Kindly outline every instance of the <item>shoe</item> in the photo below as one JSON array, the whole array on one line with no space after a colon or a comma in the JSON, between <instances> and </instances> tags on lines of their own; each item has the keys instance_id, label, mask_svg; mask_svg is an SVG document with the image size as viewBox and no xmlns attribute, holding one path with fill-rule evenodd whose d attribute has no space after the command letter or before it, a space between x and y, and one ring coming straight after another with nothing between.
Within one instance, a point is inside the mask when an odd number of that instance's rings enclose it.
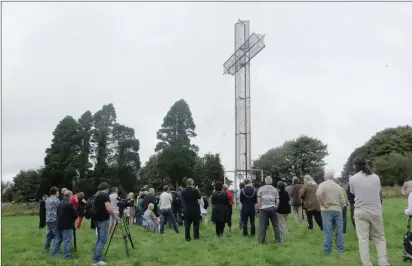
<instances>
[{"instance_id":1,"label":"shoe","mask_svg":"<svg viewBox=\"0 0 412 266\"><path fill-rule=\"evenodd\" d=\"M107 263L103 261L99 261L99 262L93 264L94 266L101 265L107 265Z\"/></svg>"}]
</instances>

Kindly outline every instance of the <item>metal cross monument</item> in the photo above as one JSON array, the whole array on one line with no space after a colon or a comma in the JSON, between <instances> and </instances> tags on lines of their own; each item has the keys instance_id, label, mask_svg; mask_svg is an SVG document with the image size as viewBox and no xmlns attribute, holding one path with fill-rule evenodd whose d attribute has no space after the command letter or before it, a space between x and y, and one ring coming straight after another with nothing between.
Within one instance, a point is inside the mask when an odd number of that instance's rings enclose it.
<instances>
[{"instance_id":1,"label":"metal cross monument","mask_svg":"<svg viewBox=\"0 0 412 266\"><path fill-rule=\"evenodd\" d=\"M250 25L249 21L243 21L239 20L235 25L235 52L224 64L224 74L229 74L235 77L235 159L234 182L235 190L237 190L237 179L243 179L247 178L251 171L252 162L251 157L251 128L250 82L250 60L256 55L265 47L264 40L264 35L254 33L250 36Z\"/></svg>"}]
</instances>

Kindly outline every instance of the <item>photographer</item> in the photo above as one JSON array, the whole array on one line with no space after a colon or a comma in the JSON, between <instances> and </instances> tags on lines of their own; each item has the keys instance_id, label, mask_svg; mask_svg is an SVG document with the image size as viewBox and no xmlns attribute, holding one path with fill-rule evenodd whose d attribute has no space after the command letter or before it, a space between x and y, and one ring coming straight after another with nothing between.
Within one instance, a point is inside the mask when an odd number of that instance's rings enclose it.
<instances>
[{"instance_id":1,"label":"photographer","mask_svg":"<svg viewBox=\"0 0 412 266\"><path fill-rule=\"evenodd\" d=\"M118 199L118 188L116 187L112 187L111 190L112 191L109 197L110 199L110 203L114 212L116 216L119 216ZM112 216L110 216L109 229L109 234L111 234L115 224L115 222Z\"/></svg>"}]
</instances>

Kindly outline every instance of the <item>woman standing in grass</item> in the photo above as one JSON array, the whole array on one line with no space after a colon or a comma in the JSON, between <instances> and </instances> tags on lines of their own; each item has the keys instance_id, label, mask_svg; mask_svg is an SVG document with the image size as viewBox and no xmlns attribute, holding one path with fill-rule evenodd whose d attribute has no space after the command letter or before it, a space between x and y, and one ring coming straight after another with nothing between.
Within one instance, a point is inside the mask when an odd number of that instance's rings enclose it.
<instances>
[{"instance_id":1,"label":"woman standing in grass","mask_svg":"<svg viewBox=\"0 0 412 266\"><path fill-rule=\"evenodd\" d=\"M310 175L304 175L304 184L300 191L300 196L302 199L307 218L308 229L311 230L313 229L313 217L320 228L323 232L322 218L320 210L320 204L316 195L316 192L318 188L317 184Z\"/></svg>"},{"instance_id":2,"label":"woman standing in grass","mask_svg":"<svg viewBox=\"0 0 412 266\"><path fill-rule=\"evenodd\" d=\"M277 187L279 191L279 206L277 210L277 211L279 215L279 228L281 235L282 241L284 241L288 239L287 217L291 212L290 198L289 194L285 189L285 183L281 181L277 182Z\"/></svg>"},{"instance_id":3,"label":"woman standing in grass","mask_svg":"<svg viewBox=\"0 0 412 266\"><path fill-rule=\"evenodd\" d=\"M223 188L222 184L216 182L215 186L215 190L212 195L211 201L212 207L212 220L215 224L216 235L219 237L223 236L223 235L225 224L228 220L229 197L228 196L223 190Z\"/></svg>"},{"instance_id":4,"label":"woman standing in grass","mask_svg":"<svg viewBox=\"0 0 412 266\"><path fill-rule=\"evenodd\" d=\"M77 228L78 230L81 226L84 215L85 209L86 201L84 197L84 193L83 192L79 192L78 194L77 192L78 206L78 210L77 208L78 216Z\"/></svg>"}]
</instances>

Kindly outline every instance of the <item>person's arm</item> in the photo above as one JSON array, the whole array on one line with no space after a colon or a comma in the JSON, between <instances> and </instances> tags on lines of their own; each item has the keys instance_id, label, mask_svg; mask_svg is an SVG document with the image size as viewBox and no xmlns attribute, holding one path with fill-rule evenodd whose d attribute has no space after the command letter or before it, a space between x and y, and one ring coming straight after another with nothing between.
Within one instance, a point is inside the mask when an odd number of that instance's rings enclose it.
<instances>
[{"instance_id":1,"label":"person's arm","mask_svg":"<svg viewBox=\"0 0 412 266\"><path fill-rule=\"evenodd\" d=\"M151 216L155 224L158 224L158 221L156 216L154 212L152 210L151 212Z\"/></svg>"},{"instance_id":2,"label":"person's arm","mask_svg":"<svg viewBox=\"0 0 412 266\"><path fill-rule=\"evenodd\" d=\"M244 197L246 196L243 195L244 193L241 189L239 199L241 204L243 204L244 200Z\"/></svg>"},{"instance_id":3,"label":"person's arm","mask_svg":"<svg viewBox=\"0 0 412 266\"><path fill-rule=\"evenodd\" d=\"M211 200L212 207L214 204L215 206L215 197L212 193Z\"/></svg>"},{"instance_id":4,"label":"person's arm","mask_svg":"<svg viewBox=\"0 0 412 266\"><path fill-rule=\"evenodd\" d=\"M408 197L408 205L407 209L404 210L405 215L410 216L412 216L412 193L410 193Z\"/></svg>"},{"instance_id":5,"label":"person's arm","mask_svg":"<svg viewBox=\"0 0 412 266\"><path fill-rule=\"evenodd\" d=\"M72 219L74 220L78 218L78 214L76 210L72 204L71 205L71 211Z\"/></svg>"},{"instance_id":6,"label":"person's arm","mask_svg":"<svg viewBox=\"0 0 412 266\"><path fill-rule=\"evenodd\" d=\"M116 215L112 206L110 202L110 199L108 195L106 194L104 197L105 207L107 211L113 218L113 219L118 220L120 219L116 216Z\"/></svg>"},{"instance_id":7,"label":"person's arm","mask_svg":"<svg viewBox=\"0 0 412 266\"><path fill-rule=\"evenodd\" d=\"M318 199L322 207L323 206L324 208L328 208L328 206L324 204L323 199L324 195L323 186L324 185L320 184L316 192L317 199Z\"/></svg>"},{"instance_id":8,"label":"person's arm","mask_svg":"<svg viewBox=\"0 0 412 266\"><path fill-rule=\"evenodd\" d=\"M346 201L344 193L344 192L341 188L340 199L340 203L342 210L346 205Z\"/></svg>"},{"instance_id":9,"label":"person's arm","mask_svg":"<svg viewBox=\"0 0 412 266\"><path fill-rule=\"evenodd\" d=\"M262 205L262 201L261 196L262 198L262 193L261 189L259 189L257 195L257 205L259 210L261 209Z\"/></svg>"},{"instance_id":10,"label":"person's arm","mask_svg":"<svg viewBox=\"0 0 412 266\"><path fill-rule=\"evenodd\" d=\"M303 185L300 190L300 197L302 200L305 196L306 192L306 187L307 186Z\"/></svg>"},{"instance_id":11,"label":"person's arm","mask_svg":"<svg viewBox=\"0 0 412 266\"><path fill-rule=\"evenodd\" d=\"M276 209L278 209L279 208L280 200L279 194L278 194L275 201L276 203Z\"/></svg>"},{"instance_id":12,"label":"person's arm","mask_svg":"<svg viewBox=\"0 0 412 266\"><path fill-rule=\"evenodd\" d=\"M198 200L199 198L200 200L201 196L200 191L196 188L196 190L197 196L196 194Z\"/></svg>"}]
</instances>

